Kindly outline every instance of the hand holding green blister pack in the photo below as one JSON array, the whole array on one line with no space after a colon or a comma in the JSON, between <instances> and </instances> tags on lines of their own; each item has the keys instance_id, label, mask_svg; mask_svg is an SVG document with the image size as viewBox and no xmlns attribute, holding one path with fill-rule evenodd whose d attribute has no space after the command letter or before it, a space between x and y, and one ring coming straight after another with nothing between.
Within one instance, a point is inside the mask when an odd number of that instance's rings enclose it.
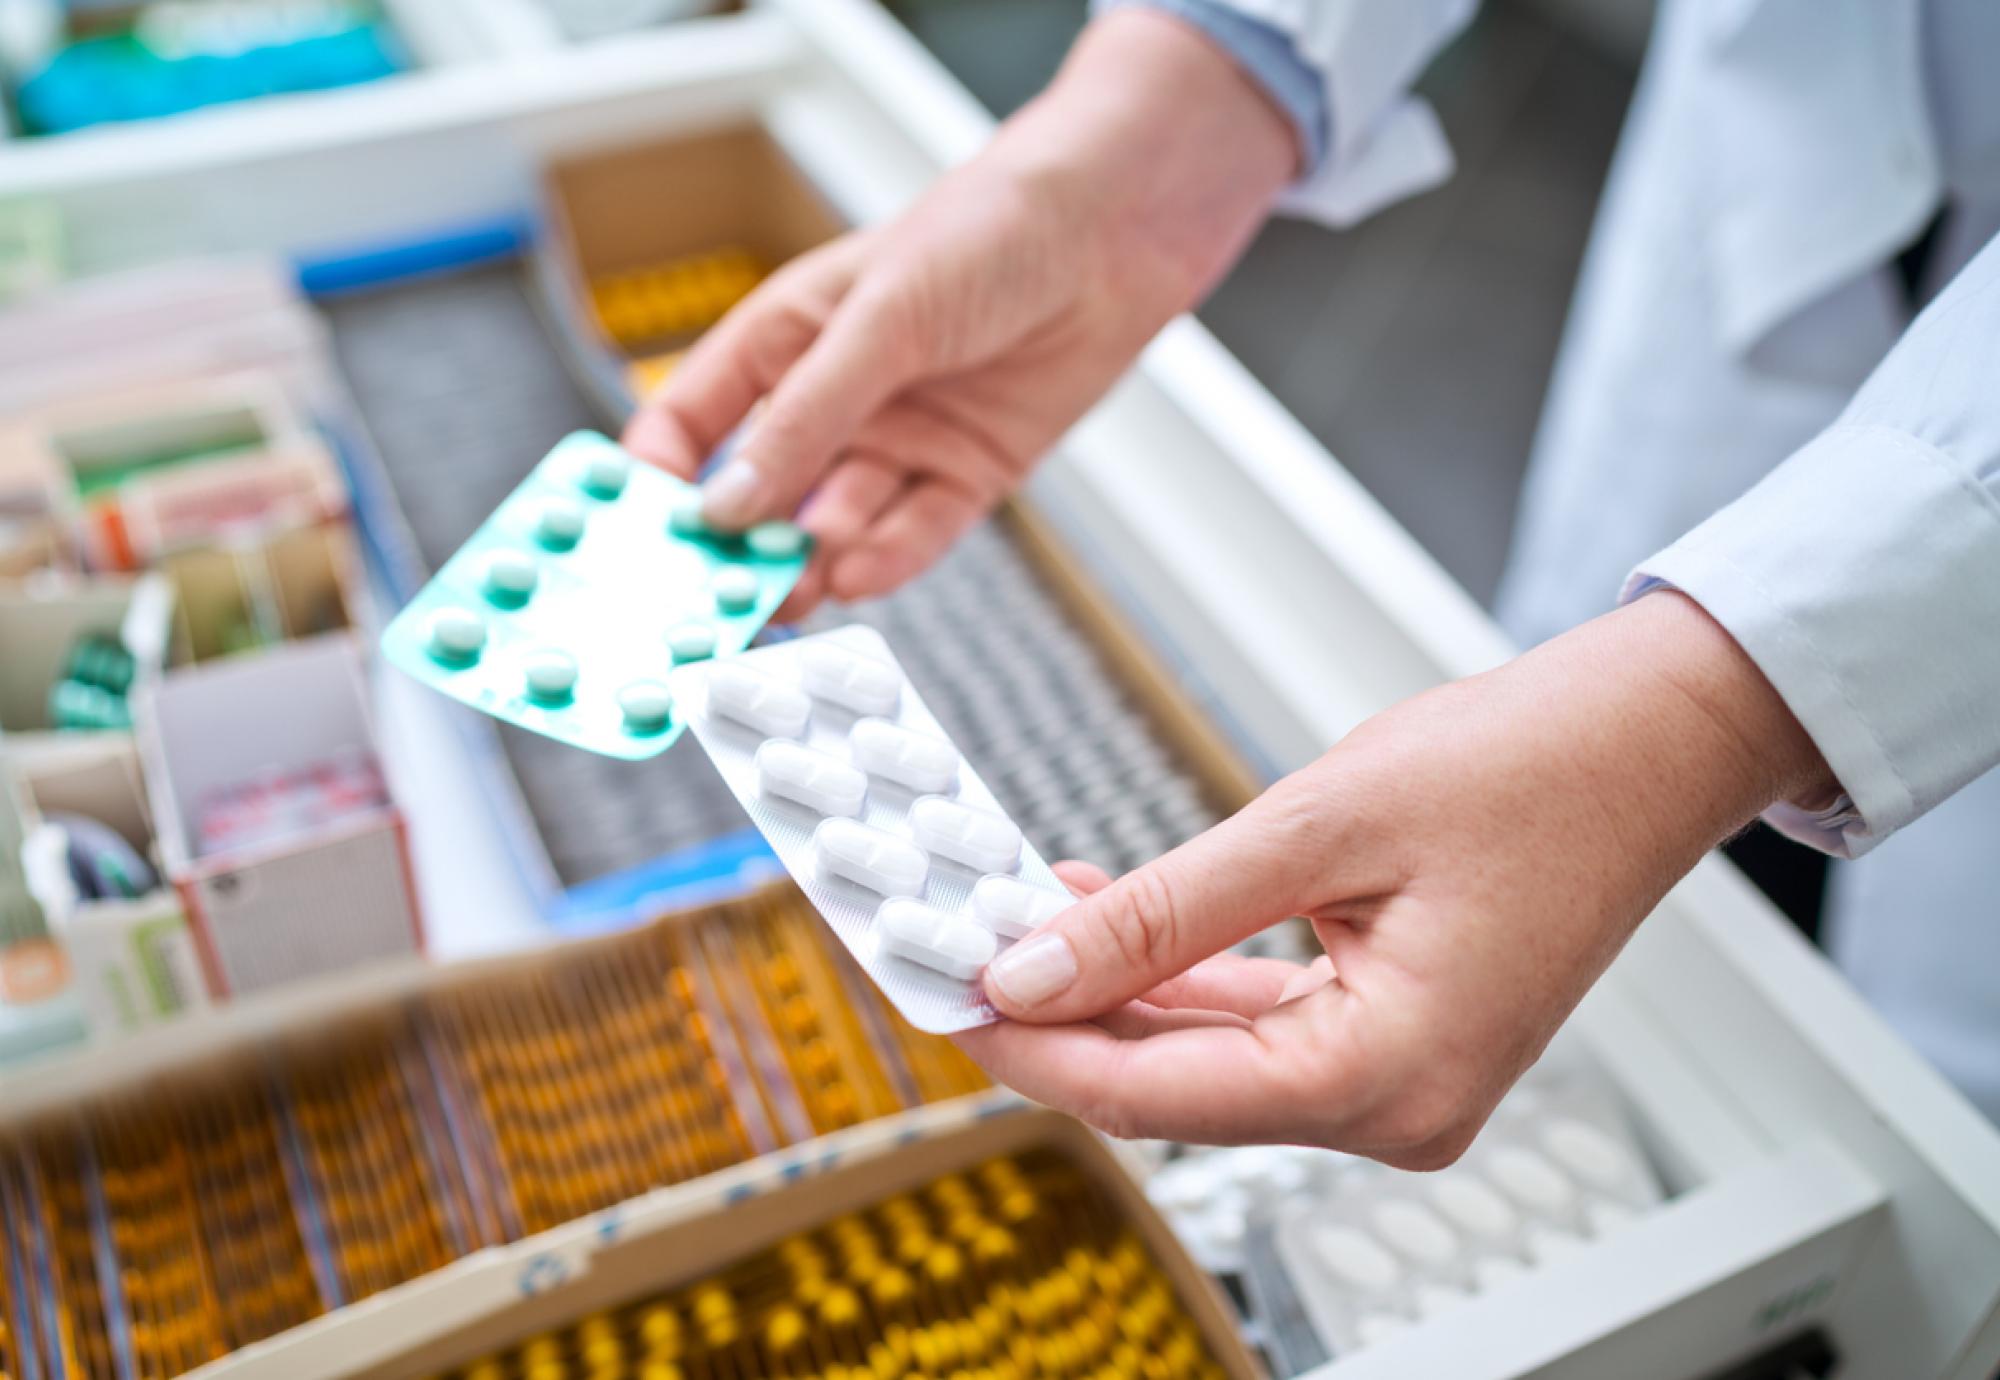
<instances>
[{"instance_id":1,"label":"hand holding green blister pack","mask_svg":"<svg viewBox=\"0 0 2000 1380\"><path fill-rule=\"evenodd\" d=\"M808 539L792 523L765 523L740 534L719 534L702 523L698 488L636 459L602 435L579 431L562 440L387 626L381 644L392 665L478 710L572 745L632 761L657 755L686 727L667 686L674 666L742 651L752 641L797 582L806 562Z\"/></svg>"}]
</instances>

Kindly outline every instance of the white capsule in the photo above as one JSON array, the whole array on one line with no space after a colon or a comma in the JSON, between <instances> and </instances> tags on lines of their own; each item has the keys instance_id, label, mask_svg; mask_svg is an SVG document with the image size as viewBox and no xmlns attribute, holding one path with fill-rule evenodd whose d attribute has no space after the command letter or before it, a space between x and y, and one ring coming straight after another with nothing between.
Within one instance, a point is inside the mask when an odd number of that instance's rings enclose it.
<instances>
[{"instance_id":1,"label":"white capsule","mask_svg":"<svg viewBox=\"0 0 2000 1380\"><path fill-rule=\"evenodd\" d=\"M810 701L803 691L764 672L732 661L717 665L708 679L709 702L714 711L769 736L795 738L804 730L810 715Z\"/></svg>"},{"instance_id":2,"label":"white capsule","mask_svg":"<svg viewBox=\"0 0 2000 1380\"><path fill-rule=\"evenodd\" d=\"M1413 1300L1420 1317L1427 1320L1451 1311L1472 1300L1472 1295L1455 1287L1431 1283L1419 1284L1414 1293Z\"/></svg>"},{"instance_id":3,"label":"white capsule","mask_svg":"<svg viewBox=\"0 0 2000 1380\"><path fill-rule=\"evenodd\" d=\"M1402 1269L1394 1257L1368 1234L1351 1227L1336 1225L1315 1227L1308 1239L1312 1253L1323 1267L1351 1288L1367 1292L1381 1292L1394 1288L1402 1277Z\"/></svg>"},{"instance_id":4,"label":"white capsule","mask_svg":"<svg viewBox=\"0 0 2000 1380\"><path fill-rule=\"evenodd\" d=\"M762 792L789 800L827 816L855 817L860 814L866 793L866 775L837 757L789 740L773 738L761 744L754 757Z\"/></svg>"},{"instance_id":5,"label":"white capsule","mask_svg":"<svg viewBox=\"0 0 2000 1380\"><path fill-rule=\"evenodd\" d=\"M861 714L886 715L895 712L904 678L899 670L885 661L822 641L809 643L800 649L801 681L810 694Z\"/></svg>"},{"instance_id":6,"label":"white capsule","mask_svg":"<svg viewBox=\"0 0 2000 1380\"><path fill-rule=\"evenodd\" d=\"M824 819L814 832L813 843L821 872L849 881L885 896L921 896L928 871L928 860L921 849L888 831L849 818Z\"/></svg>"},{"instance_id":7,"label":"white capsule","mask_svg":"<svg viewBox=\"0 0 2000 1380\"><path fill-rule=\"evenodd\" d=\"M885 900L875 915L884 951L959 979L973 979L993 957L998 944L992 933L973 923L913 899L899 897Z\"/></svg>"},{"instance_id":8,"label":"white capsule","mask_svg":"<svg viewBox=\"0 0 2000 1380\"><path fill-rule=\"evenodd\" d=\"M1012 939L1023 937L1074 903L1075 897L1035 886L1014 876L1001 874L982 877L972 890L971 911L975 919L1000 936Z\"/></svg>"},{"instance_id":9,"label":"white capsule","mask_svg":"<svg viewBox=\"0 0 2000 1380\"><path fill-rule=\"evenodd\" d=\"M941 796L922 796L912 804L909 819L911 831L918 844L932 854L983 872L996 873L1009 872L1017 865L1023 841L1019 828L1002 816Z\"/></svg>"},{"instance_id":10,"label":"white capsule","mask_svg":"<svg viewBox=\"0 0 2000 1380\"><path fill-rule=\"evenodd\" d=\"M1489 1291L1528 1276L1528 1270L1521 1263L1508 1256L1487 1256L1476 1261L1472 1268L1472 1275L1478 1290Z\"/></svg>"},{"instance_id":11,"label":"white capsule","mask_svg":"<svg viewBox=\"0 0 2000 1380\"><path fill-rule=\"evenodd\" d=\"M1591 1186L1606 1191L1616 1191L1631 1182L1635 1168L1632 1156L1618 1141L1592 1125L1573 1117L1559 1117L1548 1124L1541 1136L1542 1146L1557 1162Z\"/></svg>"},{"instance_id":12,"label":"white capsule","mask_svg":"<svg viewBox=\"0 0 2000 1380\"><path fill-rule=\"evenodd\" d=\"M1433 1175L1427 1186L1431 1201L1444 1216L1470 1235L1489 1242L1507 1239L1519 1226L1519 1214L1499 1193L1468 1173L1452 1170Z\"/></svg>"},{"instance_id":13,"label":"white capsule","mask_svg":"<svg viewBox=\"0 0 2000 1380\"><path fill-rule=\"evenodd\" d=\"M1361 1314L1354 1325L1358 1344L1363 1347L1374 1344L1408 1330L1411 1325L1408 1320L1396 1314L1378 1311Z\"/></svg>"},{"instance_id":14,"label":"white capsule","mask_svg":"<svg viewBox=\"0 0 2000 1380\"><path fill-rule=\"evenodd\" d=\"M1623 1204L1611 1199L1594 1197L1586 1203L1584 1210L1585 1221L1593 1237L1604 1238L1619 1234L1638 1223L1639 1215Z\"/></svg>"},{"instance_id":15,"label":"white capsule","mask_svg":"<svg viewBox=\"0 0 2000 1380\"><path fill-rule=\"evenodd\" d=\"M1458 1239L1445 1222L1427 1208L1409 1201L1397 1199L1380 1204L1372 1213L1372 1224L1377 1234L1399 1253L1422 1264L1441 1266L1449 1264L1457 1255Z\"/></svg>"},{"instance_id":16,"label":"white capsule","mask_svg":"<svg viewBox=\"0 0 2000 1380\"><path fill-rule=\"evenodd\" d=\"M1511 1146L1503 1146L1493 1152L1488 1161L1487 1171L1500 1188L1518 1203L1532 1211L1548 1215L1565 1213L1574 1201L1575 1191L1571 1183L1543 1156L1533 1151Z\"/></svg>"},{"instance_id":17,"label":"white capsule","mask_svg":"<svg viewBox=\"0 0 2000 1380\"><path fill-rule=\"evenodd\" d=\"M1541 1266L1584 1250L1586 1244L1582 1238L1568 1231L1537 1222L1529 1226L1524 1237L1524 1245L1530 1259Z\"/></svg>"},{"instance_id":18,"label":"white capsule","mask_svg":"<svg viewBox=\"0 0 2000 1380\"><path fill-rule=\"evenodd\" d=\"M955 747L944 739L908 729L883 718L870 717L857 720L849 736L853 760L870 774L917 791L933 793L950 792L956 781L960 757Z\"/></svg>"}]
</instances>

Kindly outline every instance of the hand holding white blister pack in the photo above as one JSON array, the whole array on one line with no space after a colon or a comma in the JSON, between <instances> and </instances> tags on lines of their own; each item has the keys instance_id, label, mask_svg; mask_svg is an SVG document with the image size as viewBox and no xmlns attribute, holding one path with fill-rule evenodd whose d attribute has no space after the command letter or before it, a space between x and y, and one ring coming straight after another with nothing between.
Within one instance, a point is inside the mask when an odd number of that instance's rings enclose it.
<instances>
[{"instance_id":1,"label":"hand holding white blister pack","mask_svg":"<svg viewBox=\"0 0 2000 1380\"><path fill-rule=\"evenodd\" d=\"M1029 845L917 696L879 632L858 624L675 670L669 688L697 739L803 891L902 1015L920 1030L944 1034L997 1020L978 979L998 951L1064 909L1074 898Z\"/></svg>"}]
</instances>

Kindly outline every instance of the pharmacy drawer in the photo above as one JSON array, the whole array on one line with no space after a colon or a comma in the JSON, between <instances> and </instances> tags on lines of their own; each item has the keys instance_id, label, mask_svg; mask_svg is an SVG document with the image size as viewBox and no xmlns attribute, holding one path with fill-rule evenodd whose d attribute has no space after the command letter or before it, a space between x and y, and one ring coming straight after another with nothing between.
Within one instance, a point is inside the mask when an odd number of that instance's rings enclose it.
<instances>
[{"instance_id":1,"label":"pharmacy drawer","mask_svg":"<svg viewBox=\"0 0 2000 1380\"><path fill-rule=\"evenodd\" d=\"M1327 1380L1408 1374L1685 1377L1723 1366L1816 1322L1834 1339L1850 1375L1986 1380L2000 1360L2000 1137L1903 1046L1726 863L1709 861L1670 895L1573 1019L1569 1033L1612 1072L1677 1196L1631 1234L1490 1299L1321 1369ZM196 251L275 248L313 259L471 225L517 224L532 211L539 170L552 156L756 118L844 215L862 222L888 215L987 136L988 117L875 7L860 0L771 0L746 12L554 53L530 67L422 72L391 85L156 127L0 153L0 197L49 196L63 211L78 263L96 269ZM1031 503L1246 741L1249 754L1283 770L1308 760L1368 715L1412 692L1503 660L1509 647L1476 606L1197 323L1184 319L1166 330L1115 393L1067 438L1031 486ZM1145 457L1146 485L1129 482L1136 456Z\"/></svg>"}]
</instances>

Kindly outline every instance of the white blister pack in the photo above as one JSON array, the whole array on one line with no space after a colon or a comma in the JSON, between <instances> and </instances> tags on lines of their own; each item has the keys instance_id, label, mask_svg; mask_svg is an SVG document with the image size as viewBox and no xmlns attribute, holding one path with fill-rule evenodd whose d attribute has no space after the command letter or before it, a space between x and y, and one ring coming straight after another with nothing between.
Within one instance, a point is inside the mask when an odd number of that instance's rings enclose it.
<instances>
[{"instance_id":1,"label":"white blister pack","mask_svg":"<svg viewBox=\"0 0 2000 1380\"><path fill-rule=\"evenodd\" d=\"M978 975L997 952L1069 905L1074 899L1022 835L919 698L879 631L857 624L752 650L725 660L677 667L668 681L677 710L802 890L901 1014L921 1031L947 1033L990 1023L998 1016L984 996Z\"/></svg>"}]
</instances>

